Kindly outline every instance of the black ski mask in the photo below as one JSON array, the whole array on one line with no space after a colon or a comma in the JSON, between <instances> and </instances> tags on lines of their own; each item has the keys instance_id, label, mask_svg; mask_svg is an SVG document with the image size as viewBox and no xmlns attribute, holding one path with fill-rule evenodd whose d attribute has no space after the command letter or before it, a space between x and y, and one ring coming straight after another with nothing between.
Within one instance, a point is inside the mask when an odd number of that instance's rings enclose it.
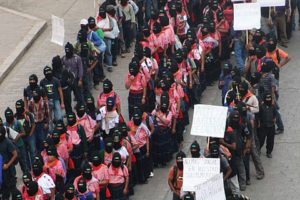
<instances>
[{"instance_id":1,"label":"black ski mask","mask_svg":"<svg viewBox=\"0 0 300 200\"><path fill-rule=\"evenodd\" d=\"M53 70L48 66L47 65L44 69L44 72L43 70L45 78L49 81L51 81L53 77Z\"/></svg>"},{"instance_id":2,"label":"black ski mask","mask_svg":"<svg viewBox=\"0 0 300 200\"><path fill-rule=\"evenodd\" d=\"M68 58L72 58L73 56L73 51L74 49L72 44L68 42L67 43L65 46L65 51L67 59Z\"/></svg>"},{"instance_id":3,"label":"black ski mask","mask_svg":"<svg viewBox=\"0 0 300 200\"><path fill-rule=\"evenodd\" d=\"M121 156L120 153L117 152L113 154L112 162L112 166L116 168L120 167L122 162L121 160Z\"/></svg>"},{"instance_id":4,"label":"black ski mask","mask_svg":"<svg viewBox=\"0 0 300 200\"><path fill-rule=\"evenodd\" d=\"M112 91L113 87L112 83L109 79L105 79L103 83L103 92L106 94L110 93Z\"/></svg>"},{"instance_id":5,"label":"black ski mask","mask_svg":"<svg viewBox=\"0 0 300 200\"><path fill-rule=\"evenodd\" d=\"M75 125L77 121L76 116L74 112L72 112L68 114L67 117L68 125L71 126Z\"/></svg>"},{"instance_id":6,"label":"black ski mask","mask_svg":"<svg viewBox=\"0 0 300 200\"><path fill-rule=\"evenodd\" d=\"M138 63L134 62L131 62L129 65L129 72L132 76L136 76L137 75L139 71L139 67Z\"/></svg>"},{"instance_id":7,"label":"black ski mask","mask_svg":"<svg viewBox=\"0 0 300 200\"><path fill-rule=\"evenodd\" d=\"M38 183L34 181L30 181L28 184L27 190L27 194L30 196L34 196L38 191Z\"/></svg>"}]
</instances>

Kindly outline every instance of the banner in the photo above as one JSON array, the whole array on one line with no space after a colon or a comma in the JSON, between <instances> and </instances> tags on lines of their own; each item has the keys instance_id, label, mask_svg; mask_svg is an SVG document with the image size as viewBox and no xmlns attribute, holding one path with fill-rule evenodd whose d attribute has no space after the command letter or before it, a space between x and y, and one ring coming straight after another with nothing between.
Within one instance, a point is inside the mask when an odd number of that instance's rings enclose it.
<instances>
[{"instance_id":1,"label":"banner","mask_svg":"<svg viewBox=\"0 0 300 200\"><path fill-rule=\"evenodd\" d=\"M260 4L258 3L241 3L239 4L234 4L234 29L235 31L242 30L250 30L254 28L259 29L260 29L261 25L260 18L261 20L261 11Z\"/></svg>"},{"instance_id":2,"label":"banner","mask_svg":"<svg viewBox=\"0 0 300 200\"><path fill-rule=\"evenodd\" d=\"M193 121L191 129L191 135L204 136L222 138L224 137L225 128L228 108L223 106L216 106L200 104L198 104L194 106L194 108Z\"/></svg>"},{"instance_id":3,"label":"banner","mask_svg":"<svg viewBox=\"0 0 300 200\"><path fill-rule=\"evenodd\" d=\"M60 18L56 16L52 15L52 35L51 42L55 43L56 44L63 46L64 42L65 29L64 28L64 19Z\"/></svg>"},{"instance_id":4,"label":"banner","mask_svg":"<svg viewBox=\"0 0 300 200\"><path fill-rule=\"evenodd\" d=\"M272 7L281 6L285 6L286 1L284 0L258 0L257 2L259 3L261 7Z\"/></svg>"},{"instance_id":5,"label":"banner","mask_svg":"<svg viewBox=\"0 0 300 200\"><path fill-rule=\"evenodd\" d=\"M183 191L195 191L195 186L205 182L206 181L216 175L220 173L220 160L218 157L217 159L211 158L184 158L183 161L184 166L183 173L183 185L182 187Z\"/></svg>"},{"instance_id":6,"label":"banner","mask_svg":"<svg viewBox=\"0 0 300 200\"><path fill-rule=\"evenodd\" d=\"M214 176L205 182L196 186L195 185L196 196L196 200L226 200L225 192L224 188L223 179L223 173L219 173L219 174Z\"/></svg>"}]
</instances>

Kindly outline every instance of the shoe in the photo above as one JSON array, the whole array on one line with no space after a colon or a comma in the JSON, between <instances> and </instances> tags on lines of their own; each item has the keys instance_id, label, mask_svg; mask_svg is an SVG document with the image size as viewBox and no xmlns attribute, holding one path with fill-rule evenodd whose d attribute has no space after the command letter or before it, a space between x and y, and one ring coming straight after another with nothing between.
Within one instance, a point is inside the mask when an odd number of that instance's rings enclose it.
<instances>
[{"instance_id":1,"label":"shoe","mask_svg":"<svg viewBox=\"0 0 300 200\"><path fill-rule=\"evenodd\" d=\"M109 72L113 72L113 71L112 67L107 67L107 71Z\"/></svg>"},{"instance_id":2,"label":"shoe","mask_svg":"<svg viewBox=\"0 0 300 200\"><path fill-rule=\"evenodd\" d=\"M275 135L283 134L284 132L285 131L281 129L277 129L275 133Z\"/></svg>"},{"instance_id":3,"label":"shoe","mask_svg":"<svg viewBox=\"0 0 300 200\"><path fill-rule=\"evenodd\" d=\"M113 61L112 65L114 66L118 66L117 62L115 61Z\"/></svg>"},{"instance_id":4,"label":"shoe","mask_svg":"<svg viewBox=\"0 0 300 200\"><path fill-rule=\"evenodd\" d=\"M267 153L267 157L270 158L272 158L272 154L271 153Z\"/></svg>"},{"instance_id":5,"label":"shoe","mask_svg":"<svg viewBox=\"0 0 300 200\"><path fill-rule=\"evenodd\" d=\"M259 180L262 180L264 177L264 175L258 175L255 177Z\"/></svg>"},{"instance_id":6,"label":"shoe","mask_svg":"<svg viewBox=\"0 0 300 200\"><path fill-rule=\"evenodd\" d=\"M285 48L288 48L287 44L283 43L280 43L279 45Z\"/></svg>"},{"instance_id":7,"label":"shoe","mask_svg":"<svg viewBox=\"0 0 300 200\"><path fill-rule=\"evenodd\" d=\"M240 186L240 190L243 191L245 191L246 190L246 186Z\"/></svg>"},{"instance_id":8,"label":"shoe","mask_svg":"<svg viewBox=\"0 0 300 200\"><path fill-rule=\"evenodd\" d=\"M122 53L120 54L121 58L125 58L126 56Z\"/></svg>"},{"instance_id":9,"label":"shoe","mask_svg":"<svg viewBox=\"0 0 300 200\"><path fill-rule=\"evenodd\" d=\"M150 178L154 177L154 173L152 172L151 171L149 176Z\"/></svg>"},{"instance_id":10,"label":"shoe","mask_svg":"<svg viewBox=\"0 0 300 200\"><path fill-rule=\"evenodd\" d=\"M249 180L247 180L246 183L246 185L251 185L251 181Z\"/></svg>"}]
</instances>

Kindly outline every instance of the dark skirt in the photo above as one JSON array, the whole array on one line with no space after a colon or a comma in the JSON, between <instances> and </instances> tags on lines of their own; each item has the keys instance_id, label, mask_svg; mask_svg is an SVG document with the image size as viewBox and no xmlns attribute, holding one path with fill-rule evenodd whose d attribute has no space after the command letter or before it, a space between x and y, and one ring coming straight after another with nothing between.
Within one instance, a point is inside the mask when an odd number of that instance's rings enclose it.
<instances>
[{"instance_id":1,"label":"dark skirt","mask_svg":"<svg viewBox=\"0 0 300 200\"><path fill-rule=\"evenodd\" d=\"M128 198L127 196L123 194L124 186L125 188L125 183L117 185L109 184L108 187L109 188L111 195L111 200L127 200Z\"/></svg>"},{"instance_id":2,"label":"dark skirt","mask_svg":"<svg viewBox=\"0 0 300 200\"><path fill-rule=\"evenodd\" d=\"M158 127L154 132L151 139L152 139L152 150L153 160L154 164L161 164L163 165L171 159L172 151L172 145L171 132L170 128L167 128L163 129Z\"/></svg>"},{"instance_id":3,"label":"dark skirt","mask_svg":"<svg viewBox=\"0 0 300 200\"><path fill-rule=\"evenodd\" d=\"M143 95L142 91L141 93L135 93L129 92L128 101L129 117L129 119L131 119L134 111L134 107L137 106L137 107L141 107L142 103L142 99Z\"/></svg>"}]
</instances>

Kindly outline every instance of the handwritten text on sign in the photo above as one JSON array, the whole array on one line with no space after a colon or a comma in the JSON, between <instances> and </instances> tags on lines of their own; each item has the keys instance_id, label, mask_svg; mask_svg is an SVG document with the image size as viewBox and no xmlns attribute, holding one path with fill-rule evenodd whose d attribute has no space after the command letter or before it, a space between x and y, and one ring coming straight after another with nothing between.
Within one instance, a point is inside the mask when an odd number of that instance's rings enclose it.
<instances>
[{"instance_id":1,"label":"handwritten text on sign","mask_svg":"<svg viewBox=\"0 0 300 200\"><path fill-rule=\"evenodd\" d=\"M196 195L196 200L226 200L224 187L223 180L223 175L222 173L218 173L220 174L214 176L207 181L203 183L196 186L195 185Z\"/></svg>"},{"instance_id":2,"label":"handwritten text on sign","mask_svg":"<svg viewBox=\"0 0 300 200\"><path fill-rule=\"evenodd\" d=\"M224 136L226 121L228 107L207 105L202 104L198 104L194 106L194 110L193 121L191 131L191 135L205 136L212 137L223 138Z\"/></svg>"},{"instance_id":3,"label":"handwritten text on sign","mask_svg":"<svg viewBox=\"0 0 300 200\"><path fill-rule=\"evenodd\" d=\"M184 158L183 161L184 166L183 175L183 191L195 191L195 186L199 184L203 183L215 175L219 174L220 172L220 159L208 158Z\"/></svg>"},{"instance_id":4,"label":"handwritten text on sign","mask_svg":"<svg viewBox=\"0 0 300 200\"><path fill-rule=\"evenodd\" d=\"M250 30L254 28L259 29L261 25L260 21L261 17L261 13L260 4L258 3L243 3L239 4L234 4L234 29L235 31L240 30Z\"/></svg>"}]
</instances>

